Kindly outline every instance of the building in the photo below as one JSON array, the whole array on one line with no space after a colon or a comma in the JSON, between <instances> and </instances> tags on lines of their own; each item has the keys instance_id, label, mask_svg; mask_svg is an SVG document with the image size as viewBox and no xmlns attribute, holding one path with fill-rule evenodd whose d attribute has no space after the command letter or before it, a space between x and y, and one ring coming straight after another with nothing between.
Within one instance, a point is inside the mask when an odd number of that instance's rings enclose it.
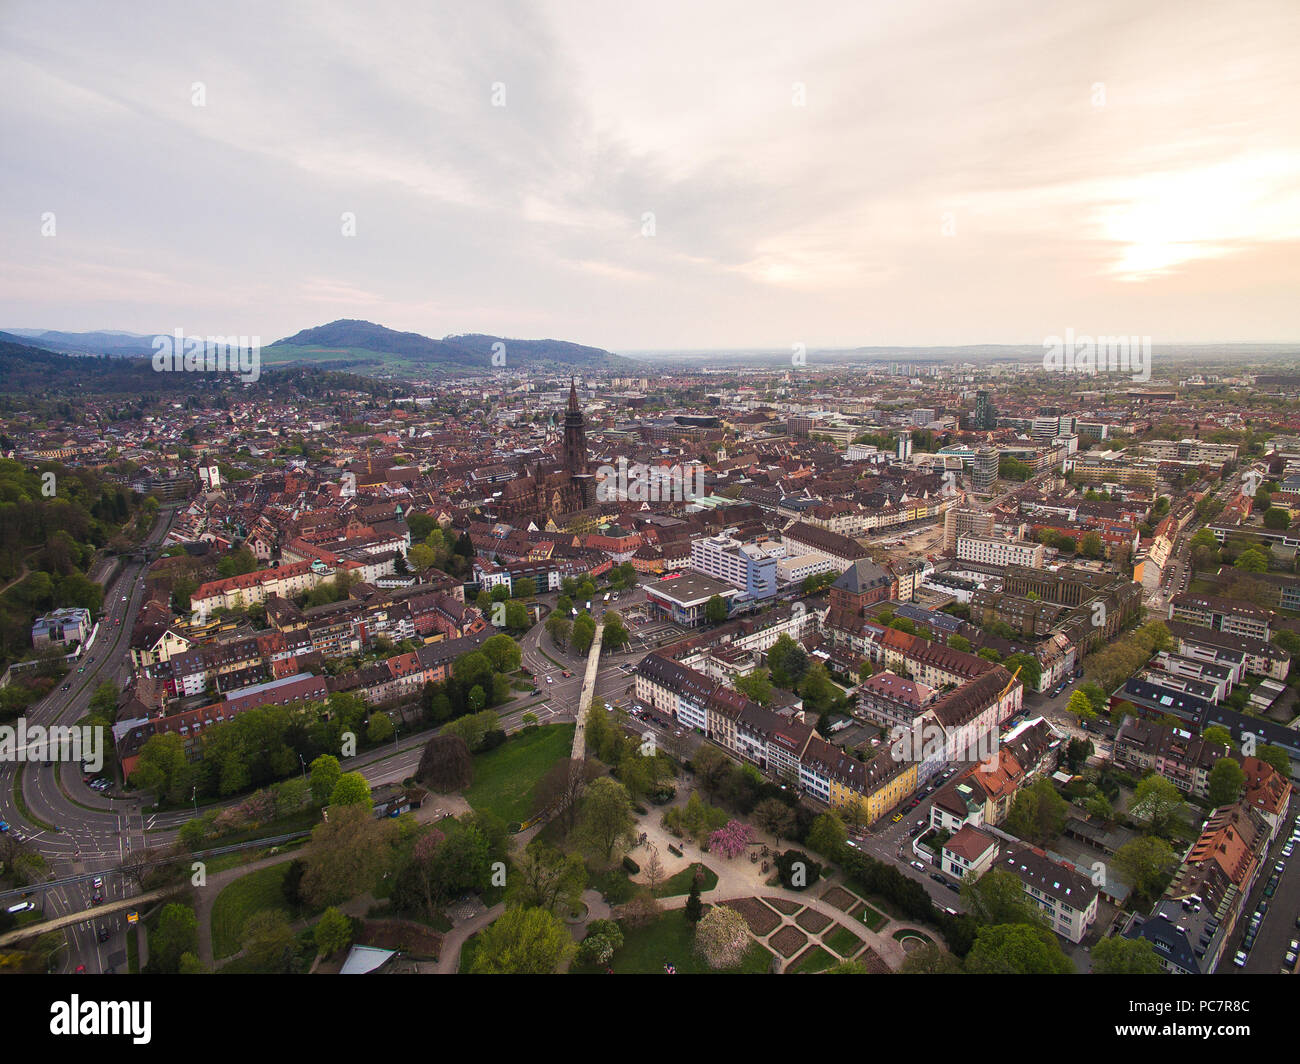
<instances>
[{"instance_id":1,"label":"building","mask_svg":"<svg viewBox=\"0 0 1300 1064\"><path fill-rule=\"evenodd\" d=\"M991 400L990 393L986 390L977 390L976 395L974 415L972 426L976 431L991 431L996 428L997 420L996 410Z\"/></svg>"},{"instance_id":2,"label":"building","mask_svg":"<svg viewBox=\"0 0 1300 1064\"><path fill-rule=\"evenodd\" d=\"M54 644L65 648L74 643L83 643L90 633L93 627L90 611L84 608L62 608L37 618L31 627L31 636L34 647L38 650Z\"/></svg>"},{"instance_id":3,"label":"building","mask_svg":"<svg viewBox=\"0 0 1300 1064\"><path fill-rule=\"evenodd\" d=\"M1009 540L992 536L983 536L966 533L956 537L957 559L997 567L1018 566L1035 569L1042 569L1046 550L1044 544L1023 540Z\"/></svg>"},{"instance_id":4,"label":"building","mask_svg":"<svg viewBox=\"0 0 1300 1064\"><path fill-rule=\"evenodd\" d=\"M1170 620L1207 628L1228 635L1263 641L1269 640L1271 635L1270 613L1248 601L1184 592L1174 596L1170 602L1168 616Z\"/></svg>"},{"instance_id":5,"label":"building","mask_svg":"<svg viewBox=\"0 0 1300 1064\"><path fill-rule=\"evenodd\" d=\"M993 447L981 447L976 450L971 475L972 489L975 494L991 495L998 477L999 467L999 452Z\"/></svg>"},{"instance_id":6,"label":"building","mask_svg":"<svg viewBox=\"0 0 1300 1064\"><path fill-rule=\"evenodd\" d=\"M725 581L755 599L771 598L778 592L778 565L785 549L776 543L766 546L755 543L743 543L725 534L693 541L691 545L691 568L712 577Z\"/></svg>"},{"instance_id":7,"label":"building","mask_svg":"<svg viewBox=\"0 0 1300 1064\"><path fill-rule=\"evenodd\" d=\"M1076 944L1080 942L1097 918L1100 893L1090 878L1077 871L1073 866L1051 860L1039 849L1028 847L1012 849L992 866L1016 876L1021 882L1025 895L1046 914L1050 928L1057 934Z\"/></svg>"},{"instance_id":8,"label":"building","mask_svg":"<svg viewBox=\"0 0 1300 1064\"><path fill-rule=\"evenodd\" d=\"M945 512L944 521L943 552L955 552L959 536L968 534L987 537L994 535L995 516L992 510L984 510L973 507L953 506Z\"/></svg>"},{"instance_id":9,"label":"building","mask_svg":"<svg viewBox=\"0 0 1300 1064\"><path fill-rule=\"evenodd\" d=\"M947 874L957 879L971 878L977 879L993 865L998 853L998 845L993 837L966 823L942 845L940 853L940 868Z\"/></svg>"},{"instance_id":10,"label":"building","mask_svg":"<svg viewBox=\"0 0 1300 1064\"><path fill-rule=\"evenodd\" d=\"M705 608L710 598L718 596L728 603L740 595L739 589L733 585L703 574L690 574L656 582L646 587L647 602L651 609L673 622L692 629L705 621Z\"/></svg>"}]
</instances>

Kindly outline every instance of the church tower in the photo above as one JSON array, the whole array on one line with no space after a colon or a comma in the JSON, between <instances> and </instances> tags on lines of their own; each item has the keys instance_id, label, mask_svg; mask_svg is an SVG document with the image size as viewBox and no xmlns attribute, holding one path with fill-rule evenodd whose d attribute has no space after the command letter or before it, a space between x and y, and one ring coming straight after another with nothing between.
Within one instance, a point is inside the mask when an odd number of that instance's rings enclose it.
<instances>
[{"instance_id":1,"label":"church tower","mask_svg":"<svg viewBox=\"0 0 1300 1064\"><path fill-rule=\"evenodd\" d=\"M572 377L567 410L564 420L562 459L564 472L572 479L581 496L581 505L585 508L591 504L589 493L591 478L588 472L588 455L585 434L585 418L579 406L575 382Z\"/></svg>"}]
</instances>

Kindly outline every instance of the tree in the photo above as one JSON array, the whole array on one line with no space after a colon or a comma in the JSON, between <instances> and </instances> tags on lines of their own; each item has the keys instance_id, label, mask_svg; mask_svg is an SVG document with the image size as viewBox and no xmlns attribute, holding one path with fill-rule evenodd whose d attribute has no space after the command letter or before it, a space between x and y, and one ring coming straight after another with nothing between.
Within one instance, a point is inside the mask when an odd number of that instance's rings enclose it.
<instances>
[{"instance_id":1,"label":"tree","mask_svg":"<svg viewBox=\"0 0 1300 1064\"><path fill-rule=\"evenodd\" d=\"M553 974L573 950L573 942L566 928L554 914L542 908L513 908L507 910L479 935L471 970L477 974Z\"/></svg>"},{"instance_id":2,"label":"tree","mask_svg":"<svg viewBox=\"0 0 1300 1064\"><path fill-rule=\"evenodd\" d=\"M1041 684L1042 672L1041 664L1037 658L1027 653L1017 653L1008 656L1001 664L1010 672L1016 674L1018 669L1018 678L1028 690L1038 690Z\"/></svg>"},{"instance_id":3,"label":"tree","mask_svg":"<svg viewBox=\"0 0 1300 1064\"><path fill-rule=\"evenodd\" d=\"M532 578L524 577L512 580L511 592L513 597L520 599L527 599L535 596L537 592L535 581Z\"/></svg>"},{"instance_id":4,"label":"tree","mask_svg":"<svg viewBox=\"0 0 1300 1064\"><path fill-rule=\"evenodd\" d=\"M1208 783L1208 798L1212 805L1216 807L1233 803L1240 796L1246 780L1245 774L1238 761L1230 757L1223 757L1216 761L1210 773Z\"/></svg>"},{"instance_id":5,"label":"tree","mask_svg":"<svg viewBox=\"0 0 1300 1064\"><path fill-rule=\"evenodd\" d=\"M728 613L727 605L720 595L715 594L706 601L705 608L705 620L710 624L719 624L726 620Z\"/></svg>"},{"instance_id":6,"label":"tree","mask_svg":"<svg viewBox=\"0 0 1300 1064\"><path fill-rule=\"evenodd\" d=\"M740 913L726 906L719 905L710 909L697 924L695 936L695 950L711 968L716 970L735 967L741 963L750 945L750 937L748 924Z\"/></svg>"},{"instance_id":7,"label":"tree","mask_svg":"<svg viewBox=\"0 0 1300 1064\"><path fill-rule=\"evenodd\" d=\"M1232 746L1232 733L1221 724L1212 724L1201 733L1201 738L1214 746Z\"/></svg>"},{"instance_id":8,"label":"tree","mask_svg":"<svg viewBox=\"0 0 1300 1064\"><path fill-rule=\"evenodd\" d=\"M611 920L599 919L593 921L588 925L587 934L579 948L578 955L583 962L590 964L607 965L615 953L623 944L623 934L618 924Z\"/></svg>"},{"instance_id":9,"label":"tree","mask_svg":"<svg viewBox=\"0 0 1300 1064\"><path fill-rule=\"evenodd\" d=\"M365 809L368 813L373 811L373 800L369 784L360 772L350 772L340 776L331 793L329 803L330 807L357 806Z\"/></svg>"},{"instance_id":10,"label":"tree","mask_svg":"<svg viewBox=\"0 0 1300 1064\"><path fill-rule=\"evenodd\" d=\"M562 650L566 648L569 640L572 628L572 621L557 609L550 614L544 623L544 628L556 646Z\"/></svg>"},{"instance_id":11,"label":"tree","mask_svg":"<svg viewBox=\"0 0 1300 1064\"><path fill-rule=\"evenodd\" d=\"M754 831L748 824L733 819L709 835L709 850L718 852L727 858L731 859L744 853L750 843L754 841Z\"/></svg>"},{"instance_id":12,"label":"tree","mask_svg":"<svg viewBox=\"0 0 1300 1064\"><path fill-rule=\"evenodd\" d=\"M540 908L552 912L561 901L571 907L575 906L587 882L586 868L578 854L565 854L555 848L534 842L515 861L508 880L507 898L510 905L526 908Z\"/></svg>"},{"instance_id":13,"label":"tree","mask_svg":"<svg viewBox=\"0 0 1300 1064\"><path fill-rule=\"evenodd\" d=\"M933 943L926 943L907 956L899 970L900 974L950 975L962 973L962 962L950 952Z\"/></svg>"},{"instance_id":14,"label":"tree","mask_svg":"<svg viewBox=\"0 0 1300 1064\"><path fill-rule=\"evenodd\" d=\"M1289 527L1291 520L1289 511L1283 508L1271 507L1264 512L1262 520L1265 527L1271 530L1282 531Z\"/></svg>"},{"instance_id":15,"label":"tree","mask_svg":"<svg viewBox=\"0 0 1300 1064\"><path fill-rule=\"evenodd\" d=\"M1087 695L1080 690L1075 690L1071 694L1066 707L1067 711L1082 721L1096 721L1097 713Z\"/></svg>"},{"instance_id":16,"label":"tree","mask_svg":"<svg viewBox=\"0 0 1300 1064\"><path fill-rule=\"evenodd\" d=\"M1072 962L1061 950L1052 932L1045 928L1018 923L983 927L977 934L975 942L965 960L965 971L970 974L1070 974L1075 970Z\"/></svg>"},{"instance_id":17,"label":"tree","mask_svg":"<svg viewBox=\"0 0 1300 1064\"><path fill-rule=\"evenodd\" d=\"M285 914L281 910L273 909L256 912L248 919L241 937L241 943L246 961L257 971L265 973L283 973L291 971L295 957L295 935Z\"/></svg>"},{"instance_id":18,"label":"tree","mask_svg":"<svg viewBox=\"0 0 1300 1064\"><path fill-rule=\"evenodd\" d=\"M829 812L818 815L810 828L806 841L811 849L829 859L833 859L847 840L848 834L844 823L835 813Z\"/></svg>"},{"instance_id":19,"label":"tree","mask_svg":"<svg viewBox=\"0 0 1300 1064\"><path fill-rule=\"evenodd\" d=\"M182 737L174 733L165 733L152 736L143 745L135 768L131 775L131 782L141 789L154 792L159 798L172 802L178 802L189 799L194 777L191 764L186 754Z\"/></svg>"},{"instance_id":20,"label":"tree","mask_svg":"<svg viewBox=\"0 0 1300 1064\"><path fill-rule=\"evenodd\" d=\"M433 736L426 742L415 778L430 789L439 793L449 793L465 790L473 780L473 757L464 738L456 734L439 734Z\"/></svg>"},{"instance_id":21,"label":"tree","mask_svg":"<svg viewBox=\"0 0 1300 1064\"><path fill-rule=\"evenodd\" d=\"M1092 974L1149 975L1166 973L1151 943L1143 938L1127 938L1118 935L1100 940L1092 949Z\"/></svg>"},{"instance_id":22,"label":"tree","mask_svg":"<svg viewBox=\"0 0 1300 1064\"><path fill-rule=\"evenodd\" d=\"M765 706L771 702L774 692L773 686L768 678L767 670L759 669L743 676L737 676L733 681L733 685L736 690L755 702Z\"/></svg>"},{"instance_id":23,"label":"tree","mask_svg":"<svg viewBox=\"0 0 1300 1064\"><path fill-rule=\"evenodd\" d=\"M328 956L349 945L352 937L352 924L350 919L336 907L330 907L325 910L315 928L313 934L314 940L318 950L323 956Z\"/></svg>"},{"instance_id":24,"label":"tree","mask_svg":"<svg viewBox=\"0 0 1300 1064\"><path fill-rule=\"evenodd\" d=\"M772 797L763 800L754 808L752 816L759 827L773 836L778 847L783 839L791 837L796 827L794 810L779 798Z\"/></svg>"},{"instance_id":25,"label":"tree","mask_svg":"<svg viewBox=\"0 0 1300 1064\"><path fill-rule=\"evenodd\" d=\"M313 801L320 805L327 803L342 773L338 759L332 755L324 754L314 759L310 765L310 784Z\"/></svg>"},{"instance_id":26,"label":"tree","mask_svg":"<svg viewBox=\"0 0 1300 1064\"><path fill-rule=\"evenodd\" d=\"M1284 748L1271 744L1264 744L1257 747L1255 756L1271 766L1285 778L1289 778L1291 774L1291 763L1289 755Z\"/></svg>"},{"instance_id":27,"label":"tree","mask_svg":"<svg viewBox=\"0 0 1300 1064\"><path fill-rule=\"evenodd\" d=\"M1025 896L1021 881L1013 874L998 868L992 868L977 879L966 878L962 883L960 893L969 914L982 925L988 926L1021 923L1037 926L1043 924L1044 918L1038 907Z\"/></svg>"},{"instance_id":28,"label":"tree","mask_svg":"<svg viewBox=\"0 0 1300 1064\"><path fill-rule=\"evenodd\" d=\"M368 809L361 805L344 805L329 809L329 819L315 827L304 859L306 866L301 885L302 895L313 905L322 906L340 903L371 889L386 866L393 829L392 820L376 820Z\"/></svg>"},{"instance_id":29,"label":"tree","mask_svg":"<svg viewBox=\"0 0 1300 1064\"><path fill-rule=\"evenodd\" d=\"M1238 556L1234 563L1234 567L1242 571L1260 573L1267 572L1269 567L1267 556L1259 549L1251 548Z\"/></svg>"},{"instance_id":30,"label":"tree","mask_svg":"<svg viewBox=\"0 0 1300 1064\"><path fill-rule=\"evenodd\" d=\"M630 635L624 623L620 614L615 611L607 611L603 618L602 648L606 647L612 651L616 651L624 647L630 640Z\"/></svg>"},{"instance_id":31,"label":"tree","mask_svg":"<svg viewBox=\"0 0 1300 1064\"><path fill-rule=\"evenodd\" d=\"M1070 805L1056 791L1049 780L1041 778L1027 788L1022 789L1016 796L1007 819L1007 830L1021 838L1040 844L1046 844L1059 835L1064 826Z\"/></svg>"},{"instance_id":32,"label":"tree","mask_svg":"<svg viewBox=\"0 0 1300 1064\"><path fill-rule=\"evenodd\" d=\"M808 660L806 652L787 634L782 634L767 652L767 662L772 680L777 686L788 689L793 689L808 669Z\"/></svg>"},{"instance_id":33,"label":"tree","mask_svg":"<svg viewBox=\"0 0 1300 1064\"><path fill-rule=\"evenodd\" d=\"M567 836L574 828L583 797L590 782L602 775L602 768L592 761L563 759L552 766L533 789L533 815L548 813L558 822L563 834Z\"/></svg>"},{"instance_id":34,"label":"tree","mask_svg":"<svg viewBox=\"0 0 1300 1064\"><path fill-rule=\"evenodd\" d=\"M441 734L447 736L458 736L463 740L470 751L476 751L481 748L488 734L501 728L498 714L490 709L469 714L452 721L442 728Z\"/></svg>"},{"instance_id":35,"label":"tree","mask_svg":"<svg viewBox=\"0 0 1300 1064\"><path fill-rule=\"evenodd\" d=\"M585 847L609 862L618 846L632 842L634 821L630 799L623 785L608 777L601 777L590 784L582 800L578 824L578 834Z\"/></svg>"},{"instance_id":36,"label":"tree","mask_svg":"<svg viewBox=\"0 0 1300 1064\"><path fill-rule=\"evenodd\" d=\"M1131 840L1120 848L1115 855L1115 864L1137 891L1149 898L1156 898L1163 889L1170 873L1178 864L1178 856L1164 840L1153 836L1142 836Z\"/></svg>"},{"instance_id":37,"label":"tree","mask_svg":"<svg viewBox=\"0 0 1300 1064\"><path fill-rule=\"evenodd\" d=\"M596 629L595 622L585 610L580 613L573 623L571 630L570 641L574 650L582 656L588 653L593 643Z\"/></svg>"},{"instance_id":38,"label":"tree","mask_svg":"<svg viewBox=\"0 0 1300 1064\"><path fill-rule=\"evenodd\" d=\"M1181 793L1173 783L1161 776L1153 773L1139 782L1129 805L1129 812L1133 817L1146 821L1154 833L1164 834L1184 807L1184 800Z\"/></svg>"},{"instance_id":39,"label":"tree","mask_svg":"<svg viewBox=\"0 0 1300 1064\"><path fill-rule=\"evenodd\" d=\"M372 744L384 743L393 738L396 730L392 720L387 713L377 712L371 716L369 725L367 729L367 740Z\"/></svg>"},{"instance_id":40,"label":"tree","mask_svg":"<svg viewBox=\"0 0 1300 1064\"><path fill-rule=\"evenodd\" d=\"M703 908L699 878L693 876L684 910L686 918L691 924L698 924L703 914Z\"/></svg>"},{"instance_id":41,"label":"tree","mask_svg":"<svg viewBox=\"0 0 1300 1064\"><path fill-rule=\"evenodd\" d=\"M161 911L156 927L149 937L149 957L148 970L165 974L174 974L179 971L182 953L198 953L198 925L196 913L190 906L179 903L168 903Z\"/></svg>"},{"instance_id":42,"label":"tree","mask_svg":"<svg viewBox=\"0 0 1300 1064\"><path fill-rule=\"evenodd\" d=\"M828 707L838 692L831 680L825 665L819 661L814 663L807 669L798 686L799 693L814 708L822 710Z\"/></svg>"},{"instance_id":43,"label":"tree","mask_svg":"<svg viewBox=\"0 0 1300 1064\"><path fill-rule=\"evenodd\" d=\"M702 745L696 752L691 766L700 788L711 800L726 779L735 769L734 763L717 747L710 745Z\"/></svg>"},{"instance_id":44,"label":"tree","mask_svg":"<svg viewBox=\"0 0 1300 1064\"><path fill-rule=\"evenodd\" d=\"M1098 559L1102 557L1104 550L1104 546L1100 536L1094 532L1088 532L1083 535L1079 542L1079 552L1087 559Z\"/></svg>"},{"instance_id":45,"label":"tree","mask_svg":"<svg viewBox=\"0 0 1300 1064\"><path fill-rule=\"evenodd\" d=\"M954 633L948 638L948 644L950 648L963 652L968 653L972 651L972 645L968 639L961 635Z\"/></svg>"}]
</instances>

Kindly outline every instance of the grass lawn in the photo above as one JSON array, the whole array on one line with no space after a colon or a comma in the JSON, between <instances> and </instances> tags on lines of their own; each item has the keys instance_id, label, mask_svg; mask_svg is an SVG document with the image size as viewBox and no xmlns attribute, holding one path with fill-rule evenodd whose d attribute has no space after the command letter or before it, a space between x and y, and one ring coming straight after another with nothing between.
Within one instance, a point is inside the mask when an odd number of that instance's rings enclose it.
<instances>
[{"instance_id":1,"label":"grass lawn","mask_svg":"<svg viewBox=\"0 0 1300 1064\"><path fill-rule=\"evenodd\" d=\"M718 882L718 875L706 866L698 862L694 862L658 886L654 893L657 898L665 898L689 894L693 878L697 871L703 871L703 876L700 885L701 892L706 892L715 888Z\"/></svg>"},{"instance_id":2,"label":"grass lawn","mask_svg":"<svg viewBox=\"0 0 1300 1064\"><path fill-rule=\"evenodd\" d=\"M851 957L861 949L863 944L861 939L844 926L840 926L828 935L823 936L823 942L839 955L846 958Z\"/></svg>"},{"instance_id":3,"label":"grass lawn","mask_svg":"<svg viewBox=\"0 0 1300 1064\"><path fill-rule=\"evenodd\" d=\"M567 758L572 748L575 725L561 724L526 729L500 747L474 758L474 780L464 795L473 809L490 811L509 823L523 822L532 814L532 793L537 783L557 761Z\"/></svg>"},{"instance_id":4,"label":"grass lawn","mask_svg":"<svg viewBox=\"0 0 1300 1064\"><path fill-rule=\"evenodd\" d=\"M874 931L879 931L887 921L887 917L870 906L864 906L862 910L857 914L857 918L863 922L865 926Z\"/></svg>"},{"instance_id":5,"label":"grass lawn","mask_svg":"<svg viewBox=\"0 0 1300 1064\"><path fill-rule=\"evenodd\" d=\"M609 965L617 974L662 974L665 961L671 962L679 974L697 974L714 972L693 952L694 928L680 909L666 913L646 927L631 929L624 927L624 945L616 952ZM753 942L739 967L721 970L732 973L761 974L770 971L771 952L757 942ZM574 965L571 970L576 973L598 971L599 967Z\"/></svg>"},{"instance_id":6,"label":"grass lawn","mask_svg":"<svg viewBox=\"0 0 1300 1064\"><path fill-rule=\"evenodd\" d=\"M250 917L259 912L269 910L281 910L292 922L297 916L283 895L282 884L290 863L286 861L251 873L232 882L222 889L214 904L211 917L211 928L214 958L219 959L236 954L241 947L241 937L246 923Z\"/></svg>"},{"instance_id":7,"label":"grass lawn","mask_svg":"<svg viewBox=\"0 0 1300 1064\"><path fill-rule=\"evenodd\" d=\"M822 972L840 962L821 946L814 946L807 950L791 965L786 970L786 974L810 974Z\"/></svg>"}]
</instances>

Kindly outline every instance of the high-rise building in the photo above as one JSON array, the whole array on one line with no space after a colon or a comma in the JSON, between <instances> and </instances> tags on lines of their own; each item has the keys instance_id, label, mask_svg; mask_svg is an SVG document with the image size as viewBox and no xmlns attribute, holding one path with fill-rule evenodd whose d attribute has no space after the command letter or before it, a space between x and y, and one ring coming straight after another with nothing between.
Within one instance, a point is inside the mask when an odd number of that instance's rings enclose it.
<instances>
[{"instance_id":1,"label":"high-rise building","mask_svg":"<svg viewBox=\"0 0 1300 1064\"><path fill-rule=\"evenodd\" d=\"M992 431L996 426L996 411L991 401L990 394L987 390L977 390L976 397L973 427L979 431Z\"/></svg>"},{"instance_id":2,"label":"high-rise building","mask_svg":"<svg viewBox=\"0 0 1300 1064\"><path fill-rule=\"evenodd\" d=\"M910 462L912 454L912 446L911 432L901 432L898 438L896 453L897 460L901 463L905 463Z\"/></svg>"},{"instance_id":3,"label":"high-rise building","mask_svg":"<svg viewBox=\"0 0 1300 1064\"><path fill-rule=\"evenodd\" d=\"M999 462L999 454L996 448L988 447L981 447L976 451L972 474L972 489L977 494L991 494L998 476Z\"/></svg>"}]
</instances>

